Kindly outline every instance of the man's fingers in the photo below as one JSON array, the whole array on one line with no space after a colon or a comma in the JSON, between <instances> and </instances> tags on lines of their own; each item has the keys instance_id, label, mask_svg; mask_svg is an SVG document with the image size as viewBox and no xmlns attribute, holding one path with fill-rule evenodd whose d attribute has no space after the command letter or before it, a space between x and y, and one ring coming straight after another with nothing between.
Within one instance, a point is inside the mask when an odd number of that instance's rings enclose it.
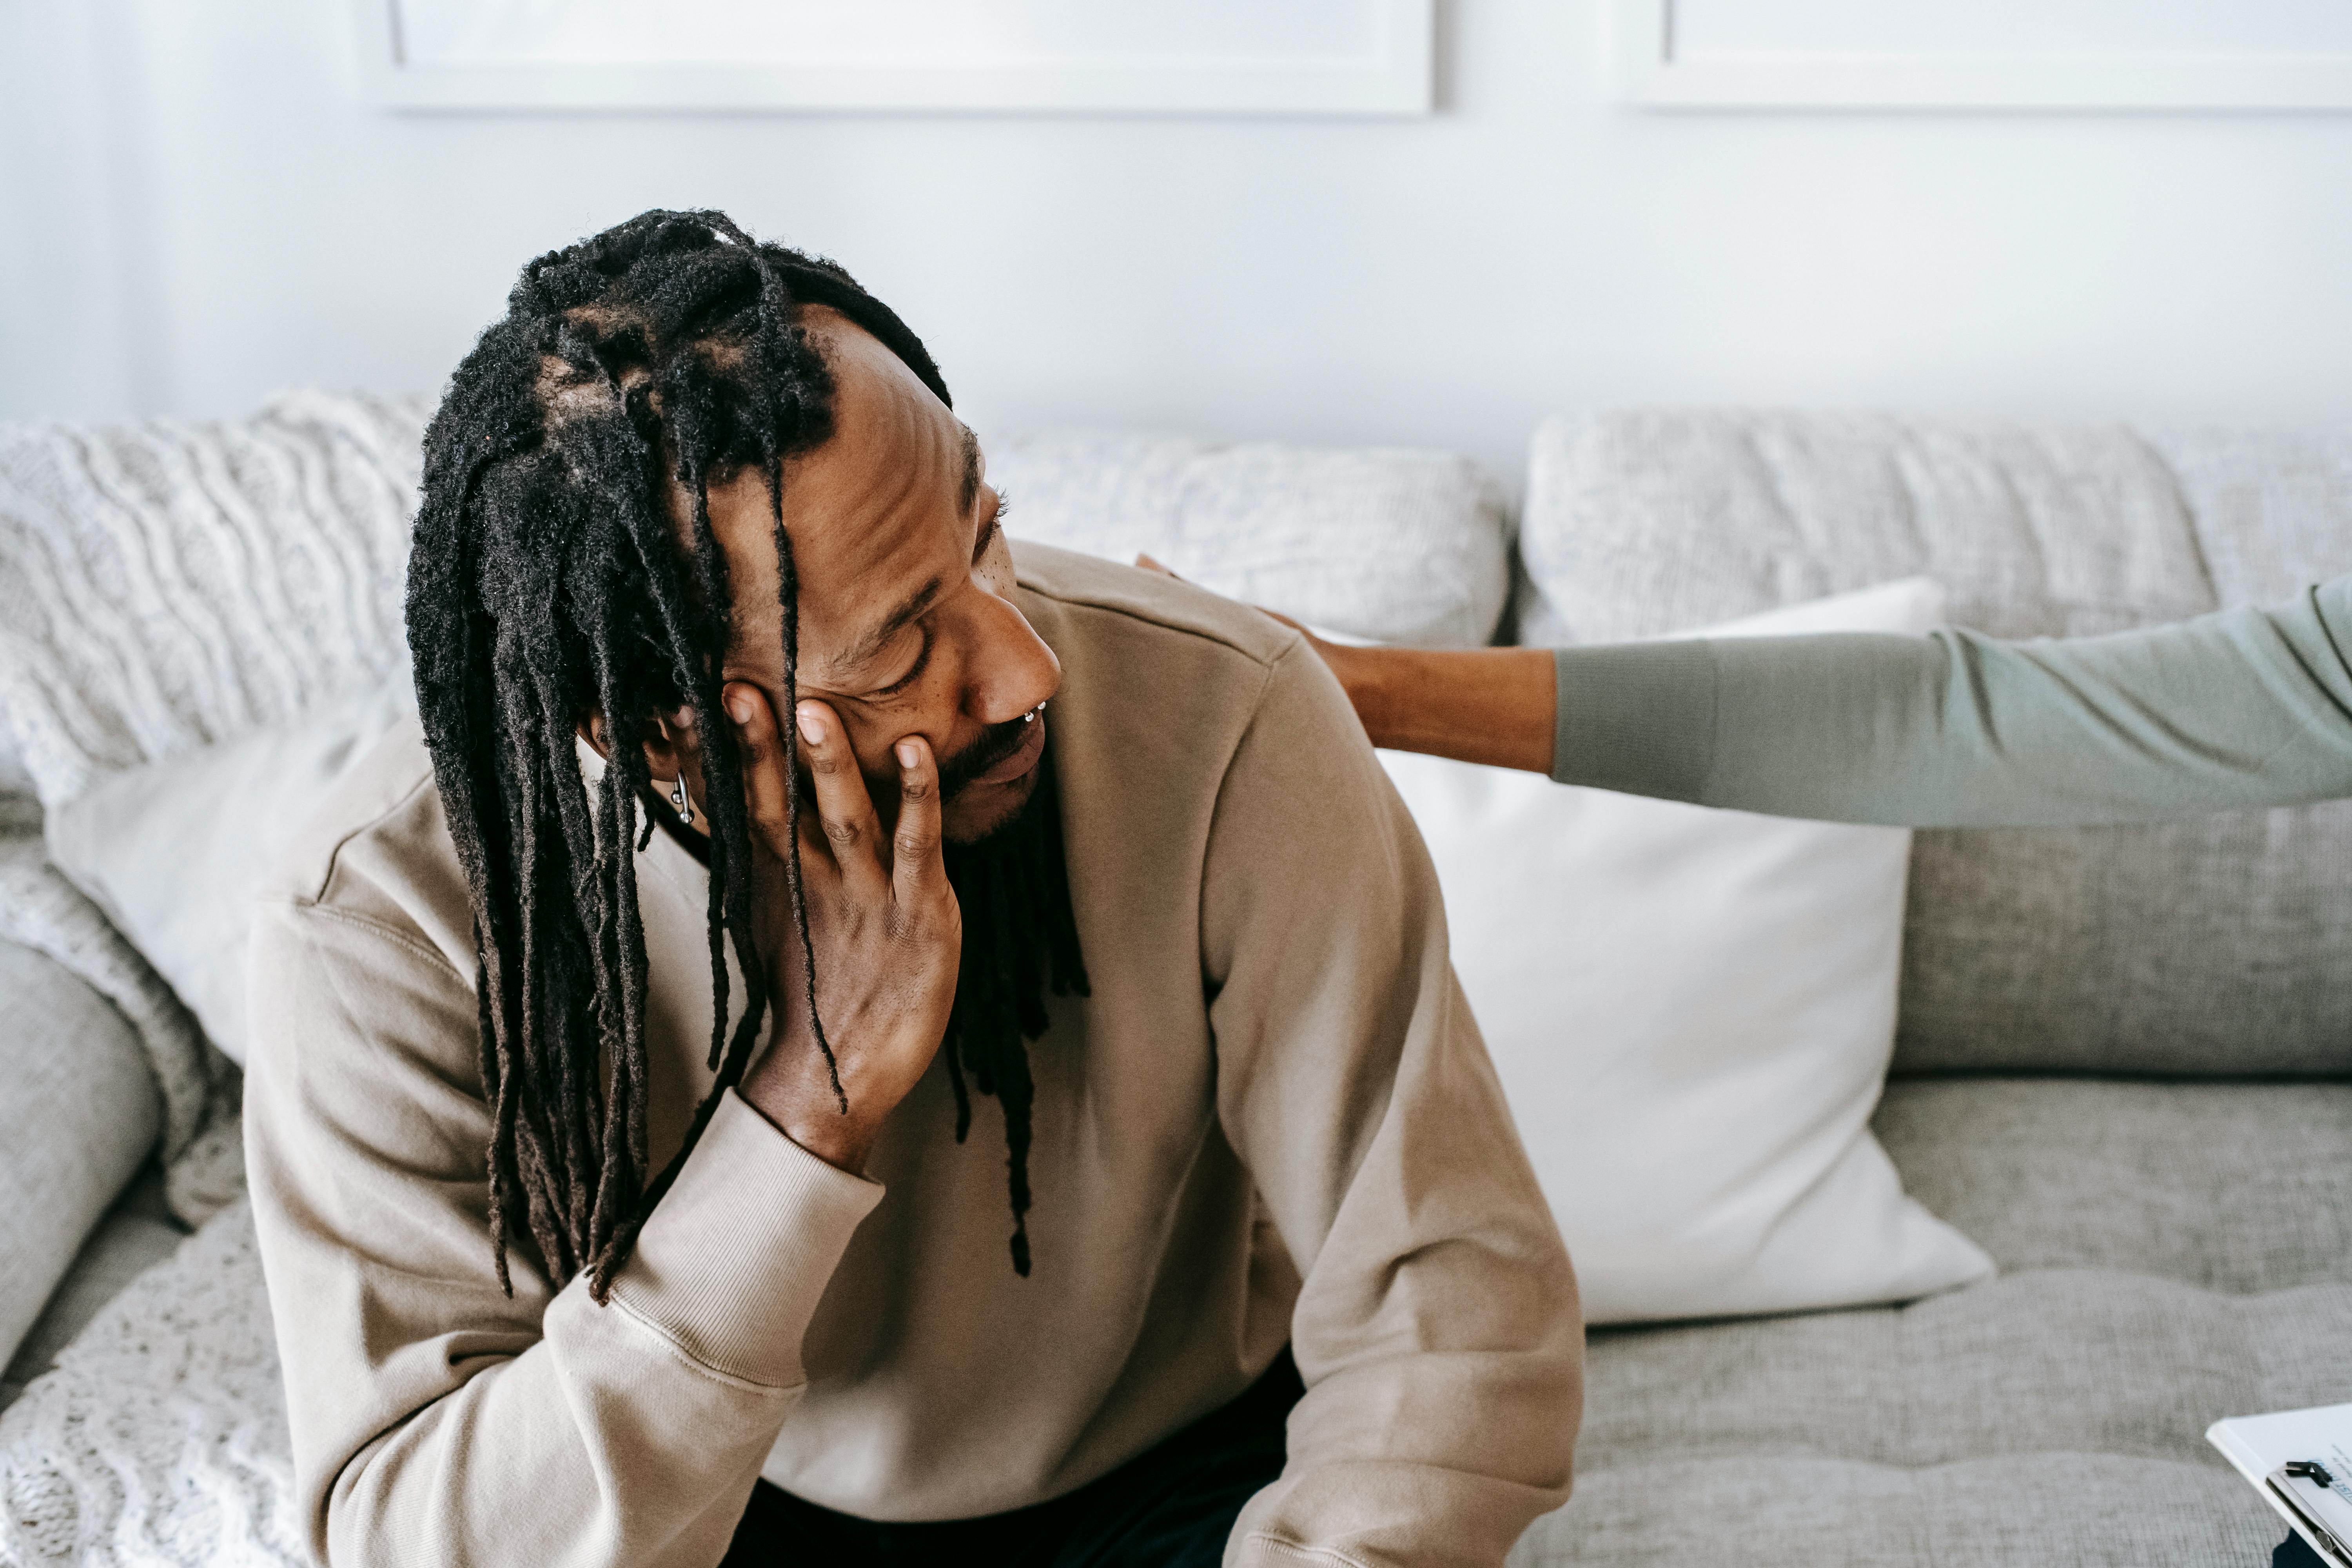
<instances>
[{"instance_id":1,"label":"man's fingers","mask_svg":"<svg viewBox=\"0 0 2352 1568\"><path fill-rule=\"evenodd\" d=\"M764 691L750 683L733 682L724 687L720 699L734 730L741 760L746 803L754 831L771 853L781 858L788 853L792 841L787 824L791 783L789 755L780 743L775 715Z\"/></svg>"},{"instance_id":2,"label":"man's fingers","mask_svg":"<svg viewBox=\"0 0 2352 1568\"><path fill-rule=\"evenodd\" d=\"M947 885L941 853L941 807L936 763L927 739L912 734L897 742L893 752L899 766L901 802L893 838L892 884L896 900L902 909L917 909L926 900L939 898Z\"/></svg>"},{"instance_id":3,"label":"man's fingers","mask_svg":"<svg viewBox=\"0 0 2352 1568\"><path fill-rule=\"evenodd\" d=\"M818 825L847 889L858 897L879 897L888 885L880 859L880 828L856 759L837 716L822 701L802 700L795 710L801 752L809 765L816 796Z\"/></svg>"}]
</instances>

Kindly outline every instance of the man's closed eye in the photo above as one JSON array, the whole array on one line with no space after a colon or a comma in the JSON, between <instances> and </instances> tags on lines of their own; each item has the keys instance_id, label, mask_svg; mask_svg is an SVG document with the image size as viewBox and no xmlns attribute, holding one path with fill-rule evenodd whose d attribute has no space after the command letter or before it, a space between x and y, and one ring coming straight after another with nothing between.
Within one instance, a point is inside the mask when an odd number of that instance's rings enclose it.
<instances>
[{"instance_id":1,"label":"man's closed eye","mask_svg":"<svg viewBox=\"0 0 2352 1568\"><path fill-rule=\"evenodd\" d=\"M928 666L934 644L933 633L927 623L917 627L921 638L920 647L913 663L903 675L890 684L866 693L859 700L865 701L887 701L903 694L914 685Z\"/></svg>"}]
</instances>

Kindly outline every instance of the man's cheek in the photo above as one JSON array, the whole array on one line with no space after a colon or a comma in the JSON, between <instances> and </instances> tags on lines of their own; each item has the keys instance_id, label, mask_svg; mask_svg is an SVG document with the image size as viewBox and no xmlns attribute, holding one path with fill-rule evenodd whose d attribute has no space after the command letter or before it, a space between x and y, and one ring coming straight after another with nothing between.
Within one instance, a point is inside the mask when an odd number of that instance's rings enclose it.
<instances>
[{"instance_id":1,"label":"man's cheek","mask_svg":"<svg viewBox=\"0 0 2352 1568\"><path fill-rule=\"evenodd\" d=\"M1001 532L983 554L975 571L974 576L990 593L1000 598L1009 598L1016 586L1016 575L1009 549Z\"/></svg>"}]
</instances>

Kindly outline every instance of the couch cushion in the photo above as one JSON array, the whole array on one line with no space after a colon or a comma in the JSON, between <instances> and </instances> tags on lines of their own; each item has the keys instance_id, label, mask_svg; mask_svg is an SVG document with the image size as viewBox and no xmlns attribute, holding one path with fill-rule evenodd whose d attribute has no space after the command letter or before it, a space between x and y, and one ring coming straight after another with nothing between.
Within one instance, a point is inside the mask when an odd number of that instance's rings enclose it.
<instances>
[{"instance_id":1,"label":"couch cushion","mask_svg":"<svg viewBox=\"0 0 2352 1568\"><path fill-rule=\"evenodd\" d=\"M2060 1452L1912 1469L1790 1455L1660 1459L1584 1472L1569 1510L1537 1521L1508 1559L1509 1568L1654 1568L1666 1564L1735 1564L1748 1568L2145 1568L2152 1564L2194 1564L2200 1568L2263 1568L2285 1529L2232 1471L2187 1463Z\"/></svg>"},{"instance_id":2,"label":"couch cushion","mask_svg":"<svg viewBox=\"0 0 2352 1568\"><path fill-rule=\"evenodd\" d=\"M2174 621L2228 605L2273 602L2352 566L2352 437L1958 425L1869 415L1678 412L1552 421L1536 436L1520 542L1528 578L1519 610L1529 642L1607 641L1646 636L1916 573L1950 588L1954 621L2007 637L2090 634ZM2352 1075L2352 802L2147 827L1923 832L1915 846L1897 1069Z\"/></svg>"},{"instance_id":3,"label":"couch cushion","mask_svg":"<svg viewBox=\"0 0 2352 1568\"><path fill-rule=\"evenodd\" d=\"M1219 593L1356 637L1424 646L1473 646L1488 642L1506 606L1509 526L1500 489L1467 458L1440 451L1255 444L1221 445L1181 437L1065 435L991 445L988 475L1010 498L1006 526L1014 535L1129 563L1140 551Z\"/></svg>"},{"instance_id":4,"label":"couch cushion","mask_svg":"<svg viewBox=\"0 0 2352 1568\"><path fill-rule=\"evenodd\" d=\"M2008 1271L2077 1267L2141 1274L2222 1292L2258 1293L2326 1283L2352 1285L2352 1084L2194 1084L1990 1078L1892 1081L1873 1123L1911 1194L1985 1247Z\"/></svg>"},{"instance_id":5,"label":"couch cushion","mask_svg":"<svg viewBox=\"0 0 2352 1568\"><path fill-rule=\"evenodd\" d=\"M1898 1070L2120 1072L2187 1075L2352 1075L2352 801L2301 808L2222 815L2188 822L2097 828L1918 832L1915 835L1896 1065Z\"/></svg>"},{"instance_id":6,"label":"couch cushion","mask_svg":"<svg viewBox=\"0 0 2352 1568\"><path fill-rule=\"evenodd\" d=\"M1881 1565L2256 1563L2284 1531L2201 1436L2218 1416L2352 1400L2352 1363L2331 1350L2352 1337L2352 1286L2337 1282L2241 1298L2144 1276L2088 1269L2027 1270L1909 1306L1712 1325L1594 1331L1591 1340L1577 1496L1532 1529L1515 1563L1641 1563L1687 1561L1802 1565L1846 1562ZM2133 1506L2109 1516L2096 1500L2128 1480Z\"/></svg>"},{"instance_id":7,"label":"couch cushion","mask_svg":"<svg viewBox=\"0 0 2352 1568\"><path fill-rule=\"evenodd\" d=\"M1759 1321L1591 1331L1577 1496L1528 1533L1515 1563L1732 1561L1762 1564L2260 1563L2284 1531L2201 1436L2217 1416L2352 1400L2352 1361L2333 1350L2352 1337L2352 1251L2340 1215L2352 1207L2352 1088L1982 1079L1893 1082L1875 1125L1912 1190L1982 1242L2008 1269L1999 1279L1905 1306Z\"/></svg>"},{"instance_id":8,"label":"couch cushion","mask_svg":"<svg viewBox=\"0 0 2352 1568\"><path fill-rule=\"evenodd\" d=\"M1594 1469L1641 1458L1707 1454L1791 1454L1915 1468L2033 1453L2075 1451L2224 1465L2202 1436L2219 1416L2352 1401L2352 1361L2338 1351L2352 1334L2352 1284L2332 1283L2242 1296L2118 1270L2027 1269L1906 1306L1667 1328L1592 1330L1581 1463Z\"/></svg>"}]
</instances>

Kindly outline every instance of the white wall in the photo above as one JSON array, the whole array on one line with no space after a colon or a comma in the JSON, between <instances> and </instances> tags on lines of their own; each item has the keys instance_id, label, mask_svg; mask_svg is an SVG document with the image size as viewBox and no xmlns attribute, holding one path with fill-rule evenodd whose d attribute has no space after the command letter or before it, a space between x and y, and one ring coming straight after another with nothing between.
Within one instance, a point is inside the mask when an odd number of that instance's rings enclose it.
<instances>
[{"instance_id":1,"label":"white wall","mask_svg":"<svg viewBox=\"0 0 2352 1568\"><path fill-rule=\"evenodd\" d=\"M2352 116L1643 116L1605 100L1591 0L1458 0L1441 14L1441 113L1409 121L910 117L398 116L358 103L346 7L333 0L0 0L0 416L236 412L288 383L433 387L491 315L525 258L650 205L720 205L757 231L835 255L922 331L984 432L1069 422L1462 447L1514 481L1528 430L1545 411L1634 402L1885 404L1928 410L2315 423L2352 417Z\"/></svg>"}]
</instances>

